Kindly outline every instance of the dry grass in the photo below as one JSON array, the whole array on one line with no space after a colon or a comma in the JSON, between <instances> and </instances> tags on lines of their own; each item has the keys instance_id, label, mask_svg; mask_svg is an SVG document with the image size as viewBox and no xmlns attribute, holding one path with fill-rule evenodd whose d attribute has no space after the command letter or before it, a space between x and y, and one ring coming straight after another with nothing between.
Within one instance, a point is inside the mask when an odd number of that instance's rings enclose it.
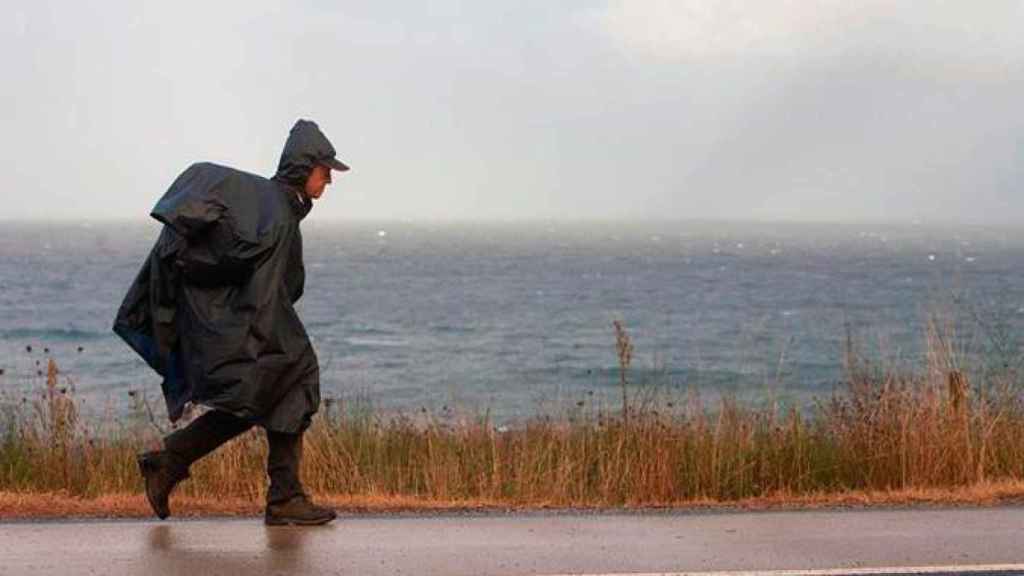
<instances>
[{"instance_id":1,"label":"dry grass","mask_svg":"<svg viewBox=\"0 0 1024 576\"><path fill-rule=\"evenodd\" d=\"M885 370L848 353L846 388L809 410L752 409L727 399L710 408L693 399L673 403L630 399L627 361L621 373L624 406L612 412L585 404L563 419L536 419L508 430L497 430L485 416L454 423L448 420L383 417L370 411L335 405L326 410L307 434L302 474L310 491L343 508L365 510L484 508L722 506L761 507L930 502L943 503L983 503L1019 499L1024 493L1024 412L1014 377L997 375L977 385L966 378L945 328L933 324L928 332L928 358L918 371ZM92 426L79 421L73 396L57 388L57 367L51 364L46 395L30 409L10 412L0 440L0 517L42 514L148 515L133 455L153 443L155 436L132 427ZM257 513L266 486L263 470L266 447L261 434L251 431L193 467L191 480L181 485L179 507L190 513ZM616 333L620 358L633 349L620 325Z\"/></svg>"},{"instance_id":2,"label":"dry grass","mask_svg":"<svg viewBox=\"0 0 1024 576\"><path fill-rule=\"evenodd\" d=\"M0 492L0 519L80 518L151 518L153 513L143 495L134 493L110 494L92 498L72 496L65 493L18 493ZM495 510L506 509L495 503L467 501L462 502L425 500L401 496L387 497L322 495L317 497L317 502L327 504L340 511L354 513L388 513L438 511ZM199 498L186 496L174 493L171 502L175 517L233 516L253 516L263 514L263 503L245 498Z\"/></svg>"},{"instance_id":3,"label":"dry grass","mask_svg":"<svg viewBox=\"0 0 1024 576\"><path fill-rule=\"evenodd\" d=\"M718 501L707 499L667 502L656 505L611 507L599 505L568 507L533 505L510 506L505 503L485 500L454 500L448 501L402 496L355 496L328 494L315 494L317 502L349 514L370 513L380 514L413 513L489 512L502 513L530 511L540 509L552 510L653 511L658 510L689 511L753 511L896 507L1021 505L1024 501L1024 481L1009 480L995 483L987 482L954 489L908 489L876 492L854 491L831 493L798 494L782 493L733 501ZM151 518L153 514L143 495L134 493L112 494L95 497L72 496L65 493L22 493L0 492L0 520L62 518ZM263 513L263 503L245 498L199 498L176 494L171 499L175 517L193 518L216 516L257 516Z\"/></svg>"}]
</instances>

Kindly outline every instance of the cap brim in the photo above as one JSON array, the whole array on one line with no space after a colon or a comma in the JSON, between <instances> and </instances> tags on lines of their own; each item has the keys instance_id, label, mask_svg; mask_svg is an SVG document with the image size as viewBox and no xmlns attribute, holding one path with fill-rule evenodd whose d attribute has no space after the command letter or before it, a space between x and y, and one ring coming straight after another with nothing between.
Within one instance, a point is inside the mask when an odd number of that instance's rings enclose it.
<instances>
[{"instance_id":1,"label":"cap brim","mask_svg":"<svg viewBox=\"0 0 1024 576\"><path fill-rule=\"evenodd\" d=\"M347 171L351 168L336 158L324 158L320 162L334 170L339 171Z\"/></svg>"}]
</instances>

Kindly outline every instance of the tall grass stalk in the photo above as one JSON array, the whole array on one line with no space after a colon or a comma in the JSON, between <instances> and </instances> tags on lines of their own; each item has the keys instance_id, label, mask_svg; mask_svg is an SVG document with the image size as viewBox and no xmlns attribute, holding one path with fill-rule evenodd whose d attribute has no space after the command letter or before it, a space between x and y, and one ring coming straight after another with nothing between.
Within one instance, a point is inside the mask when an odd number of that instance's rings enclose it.
<instances>
[{"instance_id":1,"label":"tall grass stalk","mask_svg":"<svg viewBox=\"0 0 1024 576\"><path fill-rule=\"evenodd\" d=\"M887 490L965 487L988 481L1024 478L1024 412L1014 378L1005 375L977 386L964 375L948 328L933 322L928 328L926 364L915 371L888 369L861 360L850 346L844 387L808 410L746 407L728 397L708 407L692 394L687 401L653 397L632 406L625 391L628 363L622 364L623 406L616 410L586 403L564 418L537 418L509 429L494 426L488 414L461 420L381 415L354 403L326 406L306 436L302 475L309 489L318 494L362 496L409 496L429 501L489 501L511 505L589 506L668 505L708 499L726 501L780 494L797 495L839 493L852 490ZM155 433L110 421L99 425L80 420L72 391L59 387L57 366L51 363L44 400L7 410L0 442L0 491L33 492L61 491L86 497L142 490L134 459L135 453L153 446ZM214 498L261 498L265 489L265 440L254 430L192 467L192 479L181 486L186 495ZM618 330L620 359L633 348L623 330Z\"/></svg>"}]
</instances>

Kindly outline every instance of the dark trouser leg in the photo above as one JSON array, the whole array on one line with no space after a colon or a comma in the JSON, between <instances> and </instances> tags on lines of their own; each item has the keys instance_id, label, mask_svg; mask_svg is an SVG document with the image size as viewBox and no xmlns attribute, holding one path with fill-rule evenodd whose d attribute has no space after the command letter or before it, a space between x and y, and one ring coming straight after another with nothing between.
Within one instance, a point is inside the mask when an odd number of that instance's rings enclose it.
<instances>
[{"instance_id":1,"label":"dark trouser leg","mask_svg":"<svg viewBox=\"0 0 1024 576\"><path fill-rule=\"evenodd\" d=\"M218 447L248 430L252 425L244 420L225 412L212 410L205 413L185 427L172 433L165 437L164 444L167 452L178 465L186 467L213 451Z\"/></svg>"},{"instance_id":2,"label":"dark trouser leg","mask_svg":"<svg viewBox=\"0 0 1024 576\"><path fill-rule=\"evenodd\" d=\"M267 430L267 437L269 449L267 469L270 480L270 485L267 495L267 504L279 504L304 493L299 477L299 468L302 452L302 433L292 434L276 432Z\"/></svg>"}]
</instances>

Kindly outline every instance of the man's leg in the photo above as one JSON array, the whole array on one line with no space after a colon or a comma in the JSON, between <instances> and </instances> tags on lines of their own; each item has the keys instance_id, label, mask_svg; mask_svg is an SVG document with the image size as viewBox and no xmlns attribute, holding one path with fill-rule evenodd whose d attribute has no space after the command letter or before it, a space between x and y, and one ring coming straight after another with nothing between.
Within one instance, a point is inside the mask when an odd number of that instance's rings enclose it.
<instances>
[{"instance_id":1,"label":"man's leg","mask_svg":"<svg viewBox=\"0 0 1024 576\"><path fill-rule=\"evenodd\" d=\"M267 436L269 448L267 471L270 478L270 486L268 490L265 522L270 525L315 525L324 524L336 518L336 513L332 510L312 504L304 492L298 475L302 452L302 433L289 434L267 431Z\"/></svg>"},{"instance_id":2,"label":"man's leg","mask_svg":"<svg viewBox=\"0 0 1024 576\"><path fill-rule=\"evenodd\" d=\"M158 517L163 519L170 515L169 504L169 495L176 485L189 476L189 466L221 445L244 432L251 427L250 423L225 412L209 411L202 415L187 426L170 434L164 439L165 449L140 455L138 461L143 478L147 497L151 506Z\"/></svg>"},{"instance_id":3,"label":"man's leg","mask_svg":"<svg viewBox=\"0 0 1024 576\"><path fill-rule=\"evenodd\" d=\"M302 433L292 434L271 431L267 430L268 452L267 472L270 479L270 485L267 495L267 504L277 504L285 502L296 496L304 495L299 476L299 470L302 452Z\"/></svg>"},{"instance_id":4,"label":"man's leg","mask_svg":"<svg viewBox=\"0 0 1024 576\"><path fill-rule=\"evenodd\" d=\"M213 451L218 447L248 430L252 424L229 413L215 410L210 410L199 417L183 428L173 432L164 438L165 449L175 465L187 467L196 461Z\"/></svg>"}]
</instances>

